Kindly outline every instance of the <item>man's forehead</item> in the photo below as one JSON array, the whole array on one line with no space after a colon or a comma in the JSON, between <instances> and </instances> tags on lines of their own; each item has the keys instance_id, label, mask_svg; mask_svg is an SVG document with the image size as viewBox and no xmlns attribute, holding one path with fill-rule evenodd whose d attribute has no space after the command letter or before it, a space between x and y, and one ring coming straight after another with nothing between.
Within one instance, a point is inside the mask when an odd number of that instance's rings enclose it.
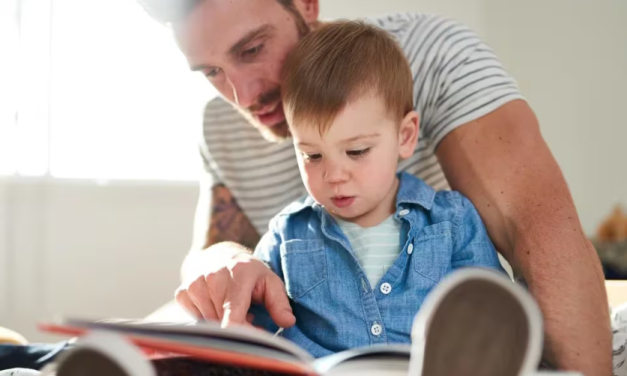
<instances>
[{"instance_id":1,"label":"man's forehead","mask_svg":"<svg viewBox=\"0 0 627 376\"><path fill-rule=\"evenodd\" d=\"M199 3L190 14L185 21L173 26L176 38L180 48L186 56L191 66L203 64L208 60L215 59L228 54L229 50L246 35L270 22L274 12L282 9L275 0L204 0Z\"/></svg>"}]
</instances>

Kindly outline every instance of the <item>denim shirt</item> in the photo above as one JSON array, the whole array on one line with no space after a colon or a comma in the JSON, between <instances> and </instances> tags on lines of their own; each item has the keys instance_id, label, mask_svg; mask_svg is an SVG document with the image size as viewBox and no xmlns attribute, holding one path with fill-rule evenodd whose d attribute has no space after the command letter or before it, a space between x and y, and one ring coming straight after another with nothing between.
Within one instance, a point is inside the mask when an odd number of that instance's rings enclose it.
<instances>
[{"instance_id":1,"label":"denim shirt","mask_svg":"<svg viewBox=\"0 0 627 376\"><path fill-rule=\"evenodd\" d=\"M494 247L476 210L469 200L457 192L446 191L436 192L422 181L406 173L399 173L400 180L394 216L402 222L399 256L375 287L371 287L347 239L329 213L309 196L288 206L270 222L270 230L262 238L255 251L255 256L267 264L284 282L293 312L296 318L296 325L283 331L283 335L316 357L324 356L351 348L387 343L410 343L411 324L425 297L443 277L455 269L468 266L492 268L503 271ZM272 332L278 329L263 306L253 305L249 311L255 316L254 324Z\"/></svg>"}]
</instances>

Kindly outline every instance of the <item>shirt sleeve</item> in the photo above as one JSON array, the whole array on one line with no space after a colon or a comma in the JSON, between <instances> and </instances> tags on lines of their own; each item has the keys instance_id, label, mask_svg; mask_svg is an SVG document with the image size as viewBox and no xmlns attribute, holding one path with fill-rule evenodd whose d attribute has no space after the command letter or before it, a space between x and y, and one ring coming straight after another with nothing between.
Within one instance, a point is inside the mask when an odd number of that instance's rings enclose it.
<instances>
[{"instance_id":1,"label":"shirt sleeve","mask_svg":"<svg viewBox=\"0 0 627 376\"><path fill-rule=\"evenodd\" d=\"M460 214L457 221L457 228L454 237L454 245L452 261L452 268L455 269L465 267L480 267L494 269L505 272L500 263L497 252L476 209L468 199L462 196Z\"/></svg>"},{"instance_id":2,"label":"shirt sleeve","mask_svg":"<svg viewBox=\"0 0 627 376\"><path fill-rule=\"evenodd\" d=\"M203 175L201 179L204 185L209 188L222 183L218 166L213 158L212 158L209 146L210 145L209 138L211 131L215 126L218 118L217 111L220 111L222 105L220 97L211 101L205 106L202 131L199 149L203 167Z\"/></svg>"},{"instance_id":3,"label":"shirt sleeve","mask_svg":"<svg viewBox=\"0 0 627 376\"><path fill-rule=\"evenodd\" d=\"M447 134L458 127L484 116L510 101L522 98L515 81L505 70L496 55L478 35L460 23L437 16L431 16L425 18L417 18L405 32L400 42L408 57L414 78L414 95L415 107L421 118L422 137L426 138L435 148Z\"/></svg>"},{"instance_id":4,"label":"shirt sleeve","mask_svg":"<svg viewBox=\"0 0 627 376\"><path fill-rule=\"evenodd\" d=\"M283 280L284 280L280 259L280 249L281 239L275 225L276 220L272 219L270 225L270 230L264 234L255 249L254 254L255 258L256 258L264 263L276 274Z\"/></svg>"},{"instance_id":5,"label":"shirt sleeve","mask_svg":"<svg viewBox=\"0 0 627 376\"><path fill-rule=\"evenodd\" d=\"M284 281L280 259L280 249L281 239L276 229L274 218L270 224L270 229L260 240L255 249L254 256L265 264ZM253 325L273 333L277 331L279 327L273 321L265 307L261 304L252 304L248 312L254 316Z\"/></svg>"}]
</instances>

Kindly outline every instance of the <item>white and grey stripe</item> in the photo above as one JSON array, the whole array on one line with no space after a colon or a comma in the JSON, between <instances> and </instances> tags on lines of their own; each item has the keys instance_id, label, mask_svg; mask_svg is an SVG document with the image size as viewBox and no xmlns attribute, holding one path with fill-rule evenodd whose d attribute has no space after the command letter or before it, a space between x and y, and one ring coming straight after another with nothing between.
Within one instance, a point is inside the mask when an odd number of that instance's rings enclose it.
<instances>
[{"instance_id":1,"label":"white and grey stripe","mask_svg":"<svg viewBox=\"0 0 627 376\"><path fill-rule=\"evenodd\" d=\"M400 240L401 222L391 216L377 226L365 228L353 223L341 220L336 218L336 221L349 241L354 254L372 287L376 286L387 271L393 264L397 258L401 249Z\"/></svg>"},{"instance_id":2,"label":"white and grey stripe","mask_svg":"<svg viewBox=\"0 0 627 376\"><path fill-rule=\"evenodd\" d=\"M515 82L505 71L496 56L472 31L456 22L437 16L407 13L366 20L392 33L408 56L414 79L414 102L421 119L420 139L413 156L399 165L399 170L406 171L420 178L437 190L448 189L448 185L434 152L440 141L454 129L491 112L509 101L521 98ZM306 193L300 177L293 147L289 142L277 144L268 142L229 104L219 97L206 105L201 150L205 168L212 184L223 183L230 189L239 204L261 234L266 232L269 220L288 204Z\"/></svg>"}]
</instances>

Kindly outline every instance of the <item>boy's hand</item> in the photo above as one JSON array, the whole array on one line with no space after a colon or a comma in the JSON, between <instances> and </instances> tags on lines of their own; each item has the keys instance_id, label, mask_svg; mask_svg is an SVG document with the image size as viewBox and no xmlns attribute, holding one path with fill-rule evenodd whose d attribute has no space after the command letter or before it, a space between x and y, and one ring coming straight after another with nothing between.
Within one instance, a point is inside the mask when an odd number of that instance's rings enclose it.
<instances>
[{"instance_id":1,"label":"boy's hand","mask_svg":"<svg viewBox=\"0 0 627 376\"><path fill-rule=\"evenodd\" d=\"M247 315L251 303L264 304L274 322L281 327L287 328L295 325L295 319L290 306L284 285L280 278L261 262L249 254L240 246L233 243L221 243L204 250L202 258L195 259L198 263L197 272L190 275L190 279L181 285L176 292L176 302L196 318L221 322L222 327L247 324Z\"/></svg>"}]
</instances>

